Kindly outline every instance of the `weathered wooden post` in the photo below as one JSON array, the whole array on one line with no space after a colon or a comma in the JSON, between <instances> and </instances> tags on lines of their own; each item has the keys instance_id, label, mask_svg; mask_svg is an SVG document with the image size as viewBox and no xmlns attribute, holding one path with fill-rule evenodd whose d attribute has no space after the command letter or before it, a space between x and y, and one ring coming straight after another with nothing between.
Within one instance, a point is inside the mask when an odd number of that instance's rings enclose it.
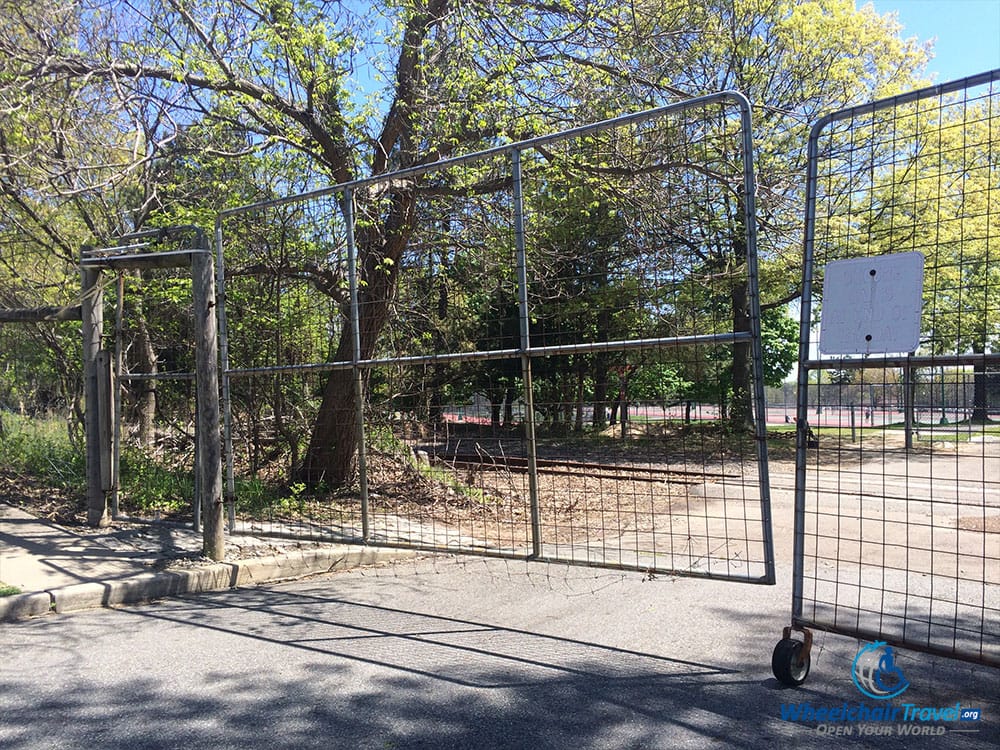
<instances>
[{"instance_id":1,"label":"weathered wooden post","mask_svg":"<svg viewBox=\"0 0 1000 750\"><path fill-rule=\"evenodd\" d=\"M101 428L99 412L99 371L98 360L103 332L103 295L100 285L101 271L84 265L81 269L82 293L82 325L83 341L86 453L87 481L87 524L93 527L107 526L109 521L106 497L102 479L101 441Z\"/></svg>"},{"instance_id":2,"label":"weathered wooden post","mask_svg":"<svg viewBox=\"0 0 1000 750\"><path fill-rule=\"evenodd\" d=\"M218 358L218 332L216 310L214 260L205 243L204 237L199 231L198 236L200 246L191 252L192 283L195 321L196 352L197 428L198 432L197 455L198 488L203 525L203 554L213 560L224 560L224 511L222 483Z\"/></svg>"}]
</instances>

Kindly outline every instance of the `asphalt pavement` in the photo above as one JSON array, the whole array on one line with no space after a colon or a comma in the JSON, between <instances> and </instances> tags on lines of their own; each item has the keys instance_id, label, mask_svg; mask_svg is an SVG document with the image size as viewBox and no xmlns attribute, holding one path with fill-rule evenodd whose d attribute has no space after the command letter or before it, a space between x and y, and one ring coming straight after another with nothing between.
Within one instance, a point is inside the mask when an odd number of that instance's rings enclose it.
<instances>
[{"instance_id":1,"label":"asphalt pavement","mask_svg":"<svg viewBox=\"0 0 1000 750\"><path fill-rule=\"evenodd\" d=\"M840 744L863 748L935 748L983 750L1000 746L1000 670L899 649L895 661L911 685L903 696L883 703L862 696L852 679L852 664L863 643L817 632L809 678L800 688L784 688L771 674L769 656L789 618L791 571L786 557L779 559L777 587L464 556L438 556L365 563L293 582L226 585L198 593L178 591L151 603L115 605L71 614L36 616L0 625L0 746L12 750L40 748L533 748L817 748ZM0 579L7 581L12 536L44 561L54 584L58 572L80 576L75 555L96 565L109 556L77 538L80 548L52 546L41 530L24 542L31 521L4 518ZM875 721L871 709L888 706L918 714L915 720ZM955 706L978 711L979 721L957 721L942 712ZM134 575L151 575L146 557L139 548L131 559ZM48 588L50 603L58 590L94 581Z\"/></svg>"}]
</instances>

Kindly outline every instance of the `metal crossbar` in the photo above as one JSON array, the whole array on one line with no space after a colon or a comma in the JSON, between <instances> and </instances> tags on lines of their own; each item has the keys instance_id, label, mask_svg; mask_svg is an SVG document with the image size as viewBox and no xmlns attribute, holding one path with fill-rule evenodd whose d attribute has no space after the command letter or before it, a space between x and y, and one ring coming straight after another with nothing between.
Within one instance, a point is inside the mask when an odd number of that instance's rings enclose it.
<instances>
[{"instance_id":1,"label":"metal crossbar","mask_svg":"<svg viewBox=\"0 0 1000 750\"><path fill-rule=\"evenodd\" d=\"M123 236L117 239L115 244L103 247L89 245L81 247L81 268L113 268L118 269L141 268L181 268L191 266L191 253L205 253L207 246L202 229L190 226L182 226L166 229L148 230ZM191 244L189 248L176 249L176 244Z\"/></svg>"}]
</instances>

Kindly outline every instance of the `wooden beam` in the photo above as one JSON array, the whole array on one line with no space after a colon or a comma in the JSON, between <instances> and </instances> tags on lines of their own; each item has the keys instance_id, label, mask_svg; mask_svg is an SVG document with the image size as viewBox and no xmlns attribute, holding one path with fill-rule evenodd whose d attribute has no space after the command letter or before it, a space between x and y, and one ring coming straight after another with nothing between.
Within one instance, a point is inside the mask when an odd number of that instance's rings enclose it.
<instances>
[{"instance_id":1,"label":"wooden beam","mask_svg":"<svg viewBox=\"0 0 1000 750\"><path fill-rule=\"evenodd\" d=\"M60 307L45 307L14 309L0 309L0 323L14 323L82 320L82 309L80 305Z\"/></svg>"},{"instance_id":2,"label":"wooden beam","mask_svg":"<svg viewBox=\"0 0 1000 750\"><path fill-rule=\"evenodd\" d=\"M191 267L193 254L201 251L195 250L172 251L126 254L117 255L109 254L95 255L84 255L81 261L81 267L119 270L124 269L173 268Z\"/></svg>"}]
</instances>

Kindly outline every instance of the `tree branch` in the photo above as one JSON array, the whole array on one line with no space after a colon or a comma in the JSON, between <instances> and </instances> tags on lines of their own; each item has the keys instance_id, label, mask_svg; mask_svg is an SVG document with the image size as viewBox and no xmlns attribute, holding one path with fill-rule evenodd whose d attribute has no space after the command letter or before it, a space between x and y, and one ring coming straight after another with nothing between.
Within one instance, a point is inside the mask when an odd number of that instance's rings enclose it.
<instances>
[{"instance_id":1,"label":"tree branch","mask_svg":"<svg viewBox=\"0 0 1000 750\"><path fill-rule=\"evenodd\" d=\"M412 130L412 111L415 104L419 84L423 79L420 60L421 50L431 30L442 21L449 7L449 0L429 0L425 10L415 12L406 24L395 74L395 91L392 104L384 122L382 131L376 142L376 150L372 160L373 172L377 174L385 171L391 154L405 134Z\"/></svg>"}]
</instances>

